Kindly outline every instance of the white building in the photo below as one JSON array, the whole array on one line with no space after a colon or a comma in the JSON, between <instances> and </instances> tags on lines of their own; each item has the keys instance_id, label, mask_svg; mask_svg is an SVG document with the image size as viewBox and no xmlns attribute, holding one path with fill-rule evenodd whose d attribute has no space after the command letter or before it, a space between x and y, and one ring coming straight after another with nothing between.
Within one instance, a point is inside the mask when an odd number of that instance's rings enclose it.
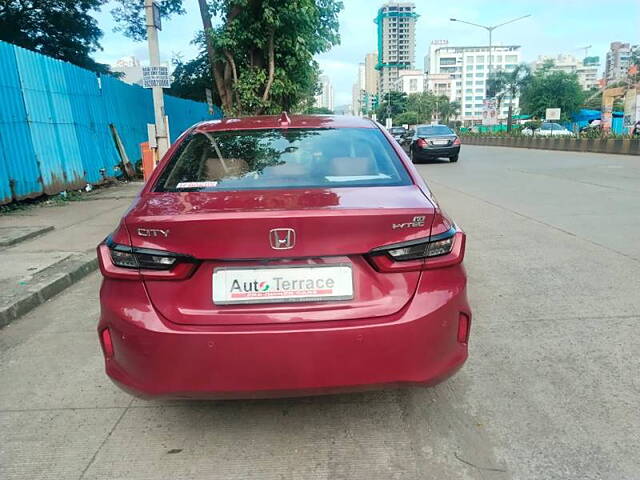
<instances>
[{"instance_id":1,"label":"white building","mask_svg":"<svg viewBox=\"0 0 640 480\"><path fill-rule=\"evenodd\" d=\"M456 101L456 81L449 73L442 73L440 74L426 74L425 77L426 90L431 92L439 96L447 96L452 101Z\"/></svg>"},{"instance_id":2,"label":"white building","mask_svg":"<svg viewBox=\"0 0 640 480\"><path fill-rule=\"evenodd\" d=\"M127 83L142 85L142 67L138 59L134 56L128 56L120 59L113 65L111 67L112 72L118 72L123 73L123 76L119 79Z\"/></svg>"},{"instance_id":3,"label":"white building","mask_svg":"<svg viewBox=\"0 0 640 480\"><path fill-rule=\"evenodd\" d=\"M556 56L539 56L535 61L531 63L531 69L534 71L540 68L546 63L553 62L553 66L549 69L552 71L562 71L569 74L576 74L579 82L581 86L585 91L599 86L598 72L600 64L599 57L588 57L583 60L579 60L575 56L567 54L560 54Z\"/></svg>"},{"instance_id":4,"label":"white building","mask_svg":"<svg viewBox=\"0 0 640 480\"><path fill-rule=\"evenodd\" d=\"M376 68L379 72L378 91L382 95L392 90L399 76L399 71L413 68L415 56L415 42L417 14L415 10L415 4L410 2L400 2L395 1L386 3L378 10L378 14L374 21L377 25L378 45L378 59Z\"/></svg>"},{"instance_id":5,"label":"white building","mask_svg":"<svg viewBox=\"0 0 640 480\"><path fill-rule=\"evenodd\" d=\"M424 92L426 88L425 81L425 74L420 70L401 70L392 90L403 92L407 94L418 93Z\"/></svg>"},{"instance_id":6,"label":"white building","mask_svg":"<svg viewBox=\"0 0 640 480\"><path fill-rule=\"evenodd\" d=\"M461 102L460 117L467 125L482 121L483 104L486 94L486 82L489 72L489 46L462 46L458 47L450 46L445 39L432 42L428 55L429 66L428 71L429 75L438 74L449 74L454 83L454 100ZM520 47L513 45L503 46L495 44L492 48L492 56L491 67L493 71L503 70L508 71L513 70L520 62ZM505 98L498 113L498 119L503 120L507 117L509 98ZM518 99L516 98L513 103L514 109L518 109Z\"/></svg>"},{"instance_id":7,"label":"white building","mask_svg":"<svg viewBox=\"0 0 640 480\"><path fill-rule=\"evenodd\" d=\"M631 65L631 55L634 49L640 48L639 44L632 47L629 43L616 42L612 42L606 56L605 73L605 78L607 82L615 82L626 79L628 74L628 70Z\"/></svg>"},{"instance_id":8,"label":"white building","mask_svg":"<svg viewBox=\"0 0 640 480\"><path fill-rule=\"evenodd\" d=\"M320 93L315 97L315 106L319 108L326 108L333 111L334 107L334 89L330 81L329 77L325 75L321 75L319 78L321 89Z\"/></svg>"}]
</instances>

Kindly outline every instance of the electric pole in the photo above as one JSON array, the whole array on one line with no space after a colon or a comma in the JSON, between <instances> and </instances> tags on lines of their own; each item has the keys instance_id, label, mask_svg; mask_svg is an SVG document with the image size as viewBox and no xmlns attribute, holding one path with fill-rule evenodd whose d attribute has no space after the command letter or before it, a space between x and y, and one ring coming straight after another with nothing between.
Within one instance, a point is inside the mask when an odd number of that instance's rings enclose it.
<instances>
[{"instance_id":1,"label":"electric pole","mask_svg":"<svg viewBox=\"0 0 640 480\"><path fill-rule=\"evenodd\" d=\"M169 148L169 141L167 133L167 126L165 120L165 113L163 93L163 88L160 86L153 86L152 90L154 110L155 125L156 149L156 161L159 162ZM149 53L150 67L160 67L160 59L158 39L158 31L161 27L158 7L153 0L145 0L144 2Z\"/></svg>"}]
</instances>

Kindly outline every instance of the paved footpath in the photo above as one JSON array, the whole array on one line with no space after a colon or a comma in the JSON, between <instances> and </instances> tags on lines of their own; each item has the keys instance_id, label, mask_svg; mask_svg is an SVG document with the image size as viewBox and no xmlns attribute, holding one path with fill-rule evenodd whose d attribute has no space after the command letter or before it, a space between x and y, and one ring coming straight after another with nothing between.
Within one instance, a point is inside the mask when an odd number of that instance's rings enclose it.
<instances>
[{"instance_id":1,"label":"paved footpath","mask_svg":"<svg viewBox=\"0 0 640 480\"><path fill-rule=\"evenodd\" d=\"M467 262L474 319L469 362L457 376L432 389L410 389L298 399L212 402L133 400L106 379L96 334L98 274L94 273L0 331L0 479L39 479L325 479L402 480L407 479L640 480L640 376L640 328L640 158L502 148L464 146L459 163L434 162L418 166L446 208L469 234ZM105 208L114 221L118 214Z\"/></svg>"},{"instance_id":2,"label":"paved footpath","mask_svg":"<svg viewBox=\"0 0 640 480\"><path fill-rule=\"evenodd\" d=\"M95 246L113 230L124 210L131 202L143 184L139 182L117 184L81 194L78 201L61 202L54 200L41 206L19 210L0 216L0 263L3 267L0 271L0 328L49 299L97 268Z\"/></svg>"}]
</instances>

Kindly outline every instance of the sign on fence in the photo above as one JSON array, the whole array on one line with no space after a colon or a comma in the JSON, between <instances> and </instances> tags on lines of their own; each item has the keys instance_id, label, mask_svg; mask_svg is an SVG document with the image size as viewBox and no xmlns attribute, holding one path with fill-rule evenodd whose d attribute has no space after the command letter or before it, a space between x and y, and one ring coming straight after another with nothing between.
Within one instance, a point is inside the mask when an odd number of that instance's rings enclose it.
<instances>
[{"instance_id":1,"label":"sign on fence","mask_svg":"<svg viewBox=\"0 0 640 480\"><path fill-rule=\"evenodd\" d=\"M553 120L560 120L561 116L561 109L559 108L547 108L546 111L545 115L545 119L548 121Z\"/></svg>"},{"instance_id":2,"label":"sign on fence","mask_svg":"<svg viewBox=\"0 0 640 480\"><path fill-rule=\"evenodd\" d=\"M169 71L167 66L146 66L142 67L143 75L143 87L146 88L158 87L165 88L170 88L170 82Z\"/></svg>"}]
</instances>

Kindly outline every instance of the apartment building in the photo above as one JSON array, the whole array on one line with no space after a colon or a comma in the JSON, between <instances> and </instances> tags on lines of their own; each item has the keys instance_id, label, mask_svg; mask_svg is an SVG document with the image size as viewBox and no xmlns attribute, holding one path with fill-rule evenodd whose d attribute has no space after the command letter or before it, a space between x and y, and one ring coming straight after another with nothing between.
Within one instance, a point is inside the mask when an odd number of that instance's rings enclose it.
<instances>
[{"instance_id":1,"label":"apartment building","mask_svg":"<svg viewBox=\"0 0 640 480\"><path fill-rule=\"evenodd\" d=\"M377 25L378 49L378 57L376 68L379 73L378 88L379 94L384 94L393 89L399 77L400 71L412 69L414 64L415 54L415 35L416 23L418 15L415 11L415 4L410 2L387 2L378 10L378 14L374 21Z\"/></svg>"}]
</instances>

